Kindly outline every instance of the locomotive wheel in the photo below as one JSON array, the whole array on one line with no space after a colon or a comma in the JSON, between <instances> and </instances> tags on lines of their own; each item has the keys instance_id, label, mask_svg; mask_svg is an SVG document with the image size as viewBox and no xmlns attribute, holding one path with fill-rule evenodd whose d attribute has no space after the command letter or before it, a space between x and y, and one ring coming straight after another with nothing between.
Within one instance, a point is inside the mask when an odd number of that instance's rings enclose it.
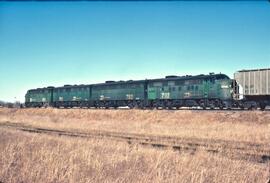
<instances>
[{"instance_id":1,"label":"locomotive wheel","mask_svg":"<svg viewBox=\"0 0 270 183\"><path fill-rule=\"evenodd\" d=\"M144 105L141 101L138 105L139 109L144 109Z\"/></svg>"},{"instance_id":2,"label":"locomotive wheel","mask_svg":"<svg viewBox=\"0 0 270 183\"><path fill-rule=\"evenodd\" d=\"M265 110L266 105L264 103L260 103L259 105L261 110Z\"/></svg>"}]
</instances>

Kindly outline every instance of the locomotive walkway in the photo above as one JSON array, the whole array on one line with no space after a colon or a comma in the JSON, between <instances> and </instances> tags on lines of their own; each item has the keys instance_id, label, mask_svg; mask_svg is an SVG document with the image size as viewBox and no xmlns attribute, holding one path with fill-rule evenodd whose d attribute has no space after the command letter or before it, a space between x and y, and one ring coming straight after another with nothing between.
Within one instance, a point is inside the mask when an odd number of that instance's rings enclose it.
<instances>
[{"instance_id":1,"label":"locomotive walkway","mask_svg":"<svg viewBox=\"0 0 270 183\"><path fill-rule=\"evenodd\" d=\"M151 147L162 149L168 149L170 148L176 151L183 152L188 152L192 154L199 150L204 151L215 154L224 156L233 159L237 159L251 161L255 162L262 163L270 162L270 144L264 144L245 142L239 141L217 140L207 139L185 138L178 137L172 136L163 136L149 135L129 133L124 133L104 131L93 130L85 132L62 130L53 129L47 128L41 128L28 125L22 123L6 122L4 123L0 123L0 128L6 128L15 130L19 130L24 132L37 133L51 135L63 136L85 138L90 138L109 139L119 141L124 141L130 144L138 144Z\"/></svg>"}]
</instances>

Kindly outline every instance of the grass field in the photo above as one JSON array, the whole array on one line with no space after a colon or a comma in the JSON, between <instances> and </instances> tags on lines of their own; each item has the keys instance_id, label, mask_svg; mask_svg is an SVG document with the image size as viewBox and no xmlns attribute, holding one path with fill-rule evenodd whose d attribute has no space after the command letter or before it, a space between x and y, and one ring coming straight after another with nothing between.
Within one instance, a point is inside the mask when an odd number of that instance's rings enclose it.
<instances>
[{"instance_id":1,"label":"grass field","mask_svg":"<svg viewBox=\"0 0 270 183\"><path fill-rule=\"evenodd\" d=\"M107 138L95 139L87 139L41 134L36 134L5 128L0 128L0 182L130 182L261 182L266 183L270 177L270 162L261 163L237 159L231 159L225 156L208 153L202 150L194 153L180 152L169 149L159 149L111 140ZM93 130L99 130L140 134L163 135L178 137L193 138L204 140L222 140L248 142L270 145L270 111L192 111L182 110L178 111L146 110L101 110L67 109L0 109L0 123L13 122L44 128L63 130L87 132Z\"/></svg>"}]
</instances>

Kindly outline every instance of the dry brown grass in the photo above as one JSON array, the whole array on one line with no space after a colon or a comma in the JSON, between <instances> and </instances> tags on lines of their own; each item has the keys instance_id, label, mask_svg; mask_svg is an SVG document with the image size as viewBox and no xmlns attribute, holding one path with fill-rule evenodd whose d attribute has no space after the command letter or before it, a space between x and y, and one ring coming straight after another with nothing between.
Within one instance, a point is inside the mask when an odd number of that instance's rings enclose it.
<instances>
[{"instance_id":1,"label":"dry brown grass","mask_svg":"<svg viewBox=\"0 0 270 183\"><path fill-rule=\"evenodd\" d=\"M234 140L243 141L263 143L270 143L270 112L254 111L243 111L245 112L233 111L218 112L212 111L170 111L130 110L96 110L74 109L25 109L21 110L11 109L0 109L0 122L10 121L15 122L20 122L37 126L58 129L74 129L86 131L89 130L103 130L121 132L161 135L174 135L172 136L212 139Z\"/></svg>"},{"instance_id":2,"label":"dry brown grass","mask_svg":"<svg viewBox=\"0 0 270 183\"><path fill-rule=\"evenodd\" d=\"M193 154L181 153L170 150L159 150L106 139L85 139L34 134L0 128L0 182L128 182L254 182L265 182L270 176L269 163L258 163L239 160L234 160L200 151ZM216 139L262 143L266 144L270 142L270 112L252 111L239 112L235 111L218 112L212 111L186 111L114 110L54 109L4 109L0 110L0 123L8 121L22 123L40 127L85 131L94 130L104 130L108 131L188 137L194 137L202 139Z\"/></svg>"},{"instance_id":3,"label":"dry brown grass","mask_svg":"<svg viewBox=\"0 0 270 183\"><path fill-rule=\"evenodd\" d=\"M26 134L22 132L4 130L0 128L0 181L5 182L106 182L195 182L239 182L266 182L269 175L267 164L254 164L246 161L232 160L218 156L214 156L203 152L198 152L194 155L180 153L169 150L160 150L144 148L136 145L132 146L122 142L109 141L105 139L101 140L85 140L76 138L60 137L41 135Z\"/></svg>"}]
</instances>

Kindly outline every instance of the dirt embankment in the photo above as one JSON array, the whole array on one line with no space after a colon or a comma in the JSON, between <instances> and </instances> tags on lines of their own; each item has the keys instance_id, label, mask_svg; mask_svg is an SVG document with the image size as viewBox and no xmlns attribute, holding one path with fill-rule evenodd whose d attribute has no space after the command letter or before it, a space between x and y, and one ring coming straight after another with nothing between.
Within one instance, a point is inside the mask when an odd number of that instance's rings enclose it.
<instances>
[{"instance_id":1,"label":"dirt embankment","mask_svg":"<svg viewBox=\"0 0 270 183\"><path fill-rule=\"evenodd\" d=\"M270 143L270 111L202 111L180 110L176 111L160 110L111 110L77 109L0 109L0 122L5 122L7 121L21 123L42 127L57 129L79 130L83 131L92 130L101 130L119 132L158 135L165 135L182 137L208 139L215 139L244 141L260 143Z\"/></svg>"},{"instance_id":2,"label":"dirt embankment","mask_svg":"<svg viewBox=\"0 0 270 183\"><path fill-rule=\"evenodd\" d=\"M172 123L179 124L183 123L202 122L209 122L207 123L216 122L224 122L241 123L264 124L270 124L270 111L219 111L187 110L129 110L125 109L113 110L104 110L100 109L96 110L92 109L54 109L50 108L46 109L11 109L1 108L0 113L1 117L7 115L15 118L19 116L24 117L34 117L36 116L56 122L61 121L64 119L73 119L93 121L94 120L105 121L109 121L113 120L118 121L142 121L154 123Z\"/></svg>"}]
</instances>

